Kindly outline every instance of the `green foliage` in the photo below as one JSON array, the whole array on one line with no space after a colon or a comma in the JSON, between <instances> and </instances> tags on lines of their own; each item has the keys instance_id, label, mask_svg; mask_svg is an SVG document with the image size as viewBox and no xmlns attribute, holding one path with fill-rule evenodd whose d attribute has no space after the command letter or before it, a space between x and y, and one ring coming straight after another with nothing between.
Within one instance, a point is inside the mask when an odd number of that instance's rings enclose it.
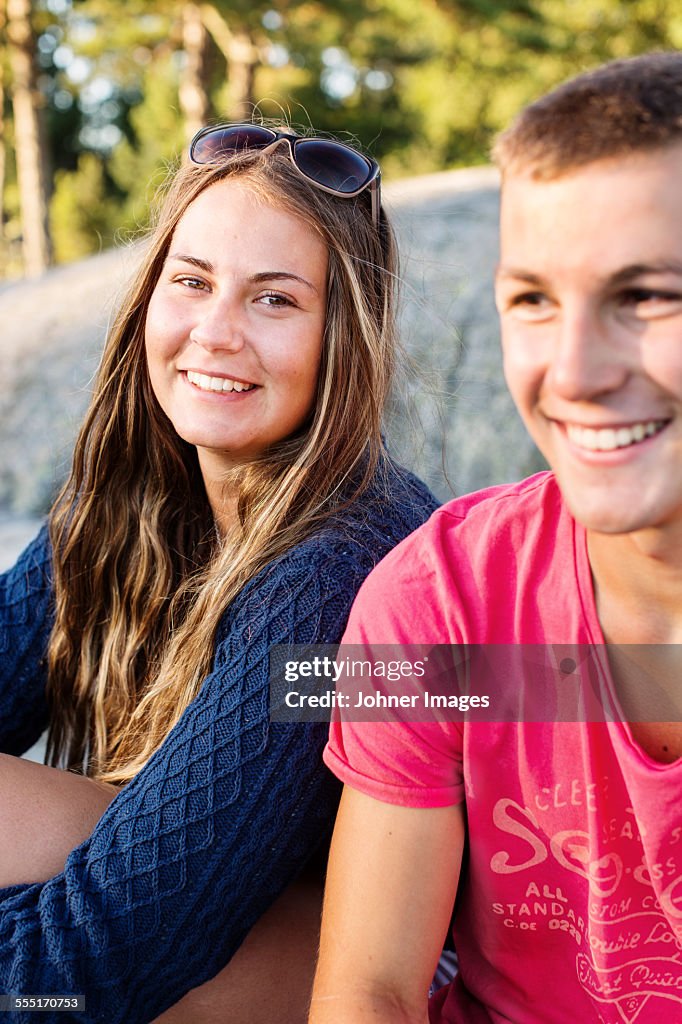
<instances>
[{"instance_id":1,"label":"green foliage","mask_svg":"<svg viewBox=\"0 0 682 1024\"><path fill-rule=\"evenodd\" d=\"M108 170L123 199L118 206L119 226L127 232L146 227L149 211L149 204L156 190L165 180L168 170L185 147L184 131L178 108L176 71L173 58L169 55L149 66L142 79L143 100L132 109L130 116L131 140L125 139L114 150L108 162Z\"/></svg>"},{"instance_id":2,"label":"green foliage","mask_svg":"<svg viewBox=\"0 0 682 1024\"><path fill-rule=\"evenodd\" d=\"M111 200L107 198L107 190L104 167L101 159L91 153L84 153L79 158L77 168L74 172L59 170L55 176L55 187L50 206L50 223L56 262L67 262L79 259L112 244L115 228L115 210Z\"/></svg>"},{"instance_id":3,"label":"green foliage","mask_svg":"<svg viewBox=\"0 0 682 1024\"><path fill-rule=\"evenodd\" d=\"M222 17L227 34L244 34L260 54L254 82L258 111L360 141L381 159L385 176L412 175L486 161L491 139L523 105L571 75L609 59L661 48L682 48L682 10L678 0L446 0L238 0L214 0L210 6ZM145 223L150 197L186 144L177 94L183 64L181 23L184 0L72 0L59 16L52 0L36 0L36 28L41 35L42 88L47 101L48 129L55 180L52 215L58 259L75 258L109 243L118 229L133 230ZM228 117L231 101L230 69L219 46L213 43L207 78L212 117ZM14 186L11 160L4 206L8 217Z\"/></svg>"}]
</instances>

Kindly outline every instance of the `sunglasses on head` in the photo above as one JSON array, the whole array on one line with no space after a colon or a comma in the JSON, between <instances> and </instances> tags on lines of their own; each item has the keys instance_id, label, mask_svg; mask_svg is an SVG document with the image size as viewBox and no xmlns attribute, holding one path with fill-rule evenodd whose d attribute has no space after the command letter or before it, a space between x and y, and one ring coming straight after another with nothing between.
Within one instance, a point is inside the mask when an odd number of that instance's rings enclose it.
<instances>
[{"instance_id":1,"label":"sunglasses on head","mask_svg":"<svg viewBox=\"0 0 682 1024\"><path fill-rule=\"evenodd\" d=\"M209 164L242 152L253 150L267 152L284 142L288 145L290 158L301 175L322 190L342 198L353 198L369 187L371 192L372 216L375 226L380 227L380 167L375 161L341 142L320 138L307 138L249 123L237 123L207 127L199 131L190 142L189 157L196 164Z\"/></svg>"}]
</instances>

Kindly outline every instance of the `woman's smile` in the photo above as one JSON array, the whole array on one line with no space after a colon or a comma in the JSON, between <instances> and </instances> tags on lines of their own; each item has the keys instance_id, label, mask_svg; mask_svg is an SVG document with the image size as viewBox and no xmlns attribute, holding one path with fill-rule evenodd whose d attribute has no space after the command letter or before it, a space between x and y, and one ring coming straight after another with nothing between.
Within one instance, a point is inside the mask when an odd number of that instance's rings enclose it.
<instances>
[{"instance_id":1,"label":"woman's smile","mask_svg":"<svg viewBox=\"0 0 682 1024\"><path fill-rule=\"evenodd\" d=\"M231 378L218 376L213 376L197 371L190 370L183 371L189 383L202 391L211 393L222 394L247 392L253 390L256 386L255 384Z\"/></svg>"}]
</instances>

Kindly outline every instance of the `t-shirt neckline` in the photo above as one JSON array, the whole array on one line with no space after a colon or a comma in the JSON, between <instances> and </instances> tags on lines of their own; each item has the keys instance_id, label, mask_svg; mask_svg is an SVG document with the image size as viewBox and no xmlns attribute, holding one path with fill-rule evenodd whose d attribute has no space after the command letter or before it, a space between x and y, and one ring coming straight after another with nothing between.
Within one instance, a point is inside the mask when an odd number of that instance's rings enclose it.
<instances>
[{"instance_id":1,"label":"t-shirt neckline","mask_svg":"<svg viewBox=\"0 0 682 1024\"><path fill-rule=\"evenodd\" d=\"M596 598L588 550L587 530L571 516L574 534L574 547L576 576L587 635L591 643L605 648L606 644L599 620L596 605ZM659 761L649 755L634 738L629 723L626 719L617 694L607 658L603 656L599 661L608 696L614 711L614 718L606 723L614 740L618 742L620 747L640 763L655 771L666 771L682 765L682 757L667 763Z\"/></svg>"}]
</instances>

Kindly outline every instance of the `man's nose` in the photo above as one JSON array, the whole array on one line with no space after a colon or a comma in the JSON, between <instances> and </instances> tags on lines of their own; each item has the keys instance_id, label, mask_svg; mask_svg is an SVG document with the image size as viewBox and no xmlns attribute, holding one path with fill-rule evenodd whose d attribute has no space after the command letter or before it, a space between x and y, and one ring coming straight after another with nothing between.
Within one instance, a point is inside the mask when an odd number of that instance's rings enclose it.
<instances>
[{"instance_id":1,"label":"man's nose","mask_svg":"<svg viewBox=\"0 0 682 1024\"><path fill-rule=\"evenodd\" d=\"M586 307L565 308L555 337L549 375L553 389L560 397L573 401L590 399L600 394L615 390L620 387L628 376L629 370L627 346L615 336L615 327L603 321L597 313Z\"/></svg>"}]
</instances>

